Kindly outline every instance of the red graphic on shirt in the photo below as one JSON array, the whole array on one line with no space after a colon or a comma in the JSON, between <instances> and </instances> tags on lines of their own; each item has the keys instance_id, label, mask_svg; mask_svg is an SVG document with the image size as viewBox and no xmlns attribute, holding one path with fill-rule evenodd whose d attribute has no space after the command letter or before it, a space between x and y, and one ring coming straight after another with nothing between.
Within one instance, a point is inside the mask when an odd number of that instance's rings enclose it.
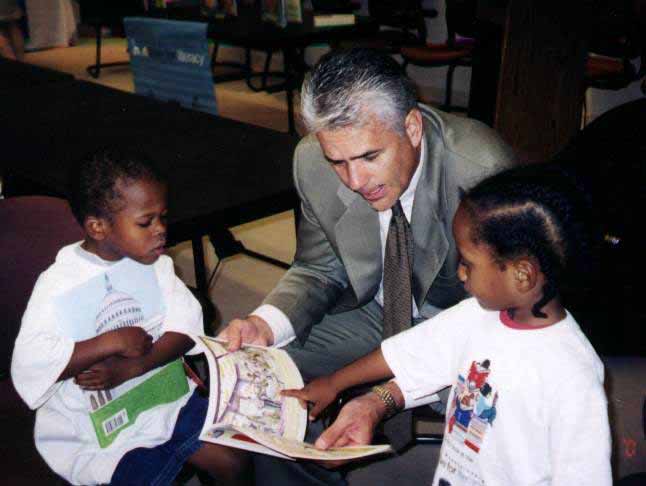
<instances>
[{"instance_id":1,"label":"red graphic on shirt","mask_svg":"<svg viewBox=\"0 0 646 486\"><path fill-rule=\"evenodd\" d=\"M449 413L448 434L458 434L465 445L474 451L479 452L481 443L487 431L496 417L496 404L498 397L498 393L494 392L487 380L490 374L490 362L487 358L481 362L475 361L471 363L466 379L460 374L454 390L454 399L450 405Z\"/></svg>"}]
</instances>

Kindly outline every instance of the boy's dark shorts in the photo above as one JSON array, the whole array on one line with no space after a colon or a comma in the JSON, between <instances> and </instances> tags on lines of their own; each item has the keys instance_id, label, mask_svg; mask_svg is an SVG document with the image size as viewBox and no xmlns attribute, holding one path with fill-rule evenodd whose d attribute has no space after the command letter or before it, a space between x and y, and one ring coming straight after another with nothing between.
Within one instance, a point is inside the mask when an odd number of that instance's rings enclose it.
<instances>
[{"instance_id":1,"label":"boy's dark shorts","mask_svg":"<svg viewBox=\"0 0 646 486\"><path fill-rule=\"evenodd\" d=\"M208 400L194 392L190 399L180 411L172 436L168 441L153 448L140 448L134 449L125 454L118 464L112 477L110 484L115 485L141 486L146 485L155 486L170 485L181 470L186 460L202 446L199 436L208 410Z\"/></svg>"}]
</instances>

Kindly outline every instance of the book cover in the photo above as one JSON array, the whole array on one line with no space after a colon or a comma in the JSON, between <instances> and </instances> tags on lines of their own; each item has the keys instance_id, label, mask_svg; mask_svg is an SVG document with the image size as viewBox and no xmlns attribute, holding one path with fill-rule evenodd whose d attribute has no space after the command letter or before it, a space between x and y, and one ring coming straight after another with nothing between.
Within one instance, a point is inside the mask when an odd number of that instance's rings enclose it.
<instances>
[{"instance_id":1,"label":"book cover","mask_svg":"<svg viewBox=\"0 0 646 486\"><path fill-rule=\"evenodd\" d=\"M134 326L143 327L156 340L160 337L164 313L163 300L153 266L143 265L129 259L125 259L107 268L104 272L61 295L56 301L55 306L61 333L78 341L89 339L106 332L125 327ZM83 390L77 385L70 383L74 390L73 394L80 402L84 402L100 448L109 447L122 431L134 424L141 414L159 405L173 402L190 391L181 360L177 360L161 368L157 368L108 390L92 391Z\"/></svg>"}]
</instances>

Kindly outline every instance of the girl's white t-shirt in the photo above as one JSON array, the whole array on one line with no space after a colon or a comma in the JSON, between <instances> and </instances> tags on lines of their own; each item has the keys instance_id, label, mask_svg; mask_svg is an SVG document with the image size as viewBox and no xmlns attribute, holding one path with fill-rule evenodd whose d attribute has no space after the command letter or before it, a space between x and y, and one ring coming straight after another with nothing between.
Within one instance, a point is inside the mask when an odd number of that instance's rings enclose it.
<instances>
[{"instance_id":1,"label":"girl's white t-shirt","mask_svg":"<svg viewBox=\"0 0 646 486\"><path fill-rule=\"evenodd\" d=\"M610 461L611 447L606 398L603 386L604 374L602 362L570 314L556 324L541 328L524 328L513 323L504 313L484 310L474 298L470 298L428 320L381 343L383 354L404 395L407 408L427 403L435 391L451 385L442 447L433 485L450 486L468 485L561 486L577 484L608 486L612 484Z\"/></svg>"}]
</instances>

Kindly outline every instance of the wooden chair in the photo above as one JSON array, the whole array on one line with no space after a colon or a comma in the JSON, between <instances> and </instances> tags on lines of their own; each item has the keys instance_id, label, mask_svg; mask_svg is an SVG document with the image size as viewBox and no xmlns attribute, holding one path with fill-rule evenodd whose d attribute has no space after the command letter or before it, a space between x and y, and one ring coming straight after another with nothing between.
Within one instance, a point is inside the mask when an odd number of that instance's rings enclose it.
<instances>
[{"instance_id":1,"label":"wooden chair","mask_svg":"<svg viewBox=\"0 0 646 486\"><path fill-rule=\"evenodd\" d=\"M400 52L403 59L404 70L410 64L427 68L448 67L445 86L445 96L443 109L447 111L456 110L465 111L465 108L457 108L452 106L452 86L454 70L459 66L470 67L472 62L471 56L475 41L473 37L475 18L475 9L476 3L468 0L447 0L445 17L448 35L445 43L428 43L424 45L403 47Z\"/></svg>"}]
</instances>

